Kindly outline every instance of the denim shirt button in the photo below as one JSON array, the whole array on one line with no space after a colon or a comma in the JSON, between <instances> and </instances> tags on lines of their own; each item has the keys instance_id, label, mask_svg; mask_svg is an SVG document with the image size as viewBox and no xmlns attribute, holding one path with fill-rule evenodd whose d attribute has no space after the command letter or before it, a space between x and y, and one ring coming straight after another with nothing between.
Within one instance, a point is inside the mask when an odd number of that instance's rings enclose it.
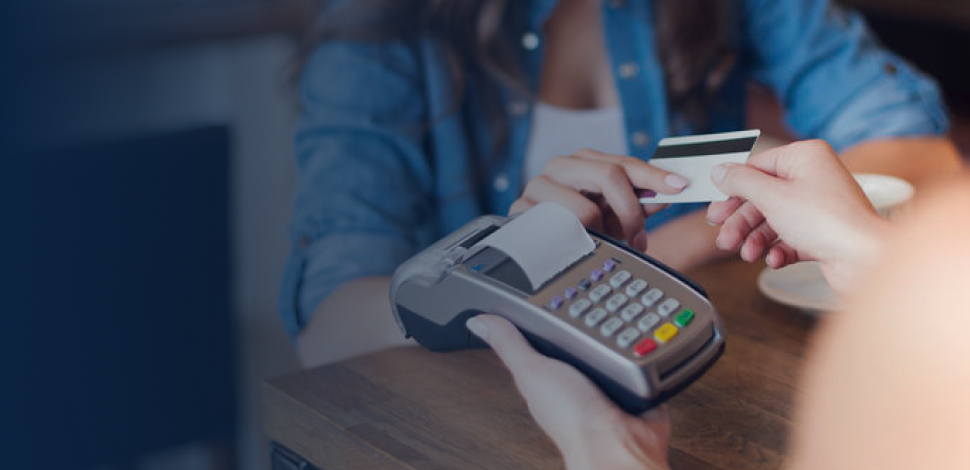
<instances>
[{"instance_id":1,"label":"denim shirt button","mask_svg":"<svg viewBox=\"0 0 970 470\"><path fill-rule=\"evenodd\" d=\"M626 0L611 0L608 2L608 6L612 9L620 9L625 7L626 5Z\"/></svg>"},{"instance_id":2,"label":"denim shirt button","mask_svg":"<svg viewBox=\"0 0 970 470\"><path fill-rule=\"evenodd\" d=\"M631 140L635 147L640 147L640 148L644 147L648 144L650 140L649 135L645 132L640 131L636 131L631 134Z\"/></svg>"},{"instance_id":3,"label":"denim shirt button","mask_svg":"<svg viewBox=\"0 0 970 470\"><path fill-rule=\"evenodd\" d=\"M494 177L493 182L493 189L498 192L504 192L508 190L510 185L509 177L504 173L499 173Z\"/></svg>"},{"instance_id":4,"label":"denim shirt button","mask_svg":"<svg viewBox=\"0 0 970 470\"><path fill-rule=\"evenodd\" d=\"M309 238L306 236L300 236L297 241L297 245L299 249L306 249L309 245Z\"/></svg>"},{"instance_id":5,"label":"denim shirt button","mask_svg":"<svg viewBox=\"0 0 970 470\"><path fill-rule=\"evenodd\" d=\"M539 46L540 40L539 36L535 33L530 31L524 34L521 39L522 46L527 50L532 51L536 50Z\"/></svg>"},{"instance_id":6,"label":"denim shirt button","mask_svg":"<svg viewBox=\"0 0 970 470\"><path fill-rule=\"evenodd\" d=\"M627 62L620 65L618 71L620 77L624 79L629 79L633 78L637 76L639 72L639 65L635 62Z\"/></svg>"}]
</instances>

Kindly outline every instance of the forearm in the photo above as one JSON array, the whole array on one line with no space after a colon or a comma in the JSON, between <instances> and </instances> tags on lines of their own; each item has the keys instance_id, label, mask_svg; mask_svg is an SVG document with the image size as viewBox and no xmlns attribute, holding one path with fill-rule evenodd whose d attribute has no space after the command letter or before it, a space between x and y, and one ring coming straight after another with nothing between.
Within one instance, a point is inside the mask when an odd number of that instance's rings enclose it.
<instances>
[{"instance_id":1,"label":"forearm","mask_svg":"<svg viewBox=\"0 0 970 470\"><path fill-rule=\"evenodd\" d=\"M733 255L733 253L717 249L715 242L718 231L718 227L712 227L706 220L705 211L697 211L670 221L649 234L647 254L678 270L684 270Z\"/></svg>"},{"instance_id":2,"label":"forearm","mask_svg":"<svg viewBox=\"0 0 970 470\"><path fill-rule=\"evenodd\" d=\"M348 282L329 295L317 308L308 325L302 330L297 339L297 350L304 367L311 367L333 362L387 347L408 344L394 320L388 296L390 277L370 277Z\"/></svg>"},{"instance_id":3,"label":"forearm","mask_svg":"<svg viewBox=\"0 0 970 470\"><path fill-rule=\"evenodd\" d=\"M860 143L842 152L841 158L851 172L888 174L906 179L918 189L922 188L947 175L951 175L965 165L951 140L944 137L927 137L923 138L905 138L873 140Z\"/></svg>"},{"instance_id":4,"label":"forearm","mask_svg":"<svg viewBox=\"0 0 970 470\"><path fill-rule=\"evenodd\" d=\"M844 314L827 317L809 357L794 421L789 470L872 469L890 470L970 468L970 402L966 399L970 384L970 370L965 366L970 349L965 333L970 329L970 317L953 308L963 303L970 286L970 250L965 242L970 238L970 221L960 215L970 213L970 178L941 189L928 192L911 215L890 238L886 249L893 256L884 256L857 289ZM931 312L915 317L914 312Z\"/></svg>"}]
</instances>

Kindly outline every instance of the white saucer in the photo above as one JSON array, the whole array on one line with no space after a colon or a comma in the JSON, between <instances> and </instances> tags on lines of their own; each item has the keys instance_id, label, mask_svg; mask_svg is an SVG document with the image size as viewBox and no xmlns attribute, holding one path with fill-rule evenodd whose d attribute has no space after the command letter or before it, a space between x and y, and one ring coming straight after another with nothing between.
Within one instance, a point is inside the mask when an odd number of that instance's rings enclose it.
<instances>
[{"instance_id":1,"label":"white saucer","mask_svg":"<svg viewBox=\"0 0 970 470\"><path fill-rule=\"evenodd\" d=\"M819 313L838 309L840 305L840 299L825 280L818 263L814 262L803 262L793 264L777 270L767 268L761 272L758 278L758 288L766 296L780 303L805 310L810 313Z\"/></svg>"}]
</instances>

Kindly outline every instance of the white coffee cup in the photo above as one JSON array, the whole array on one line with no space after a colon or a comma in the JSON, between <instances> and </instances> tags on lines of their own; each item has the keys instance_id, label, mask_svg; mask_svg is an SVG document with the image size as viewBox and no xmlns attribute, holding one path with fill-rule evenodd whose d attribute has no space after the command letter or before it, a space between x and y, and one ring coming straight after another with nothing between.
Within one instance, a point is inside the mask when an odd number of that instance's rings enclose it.
<instances>
[{"instance_id":1,"label":"white coffee cup","mask_svg":"<svg viewBox=\"0 0 970 470\"><path fill-rule=\"evenodd\" d=\"M893 217L903 205L913 198L914 192L913 186L905 180L893 176L880 174L854 173L854 177L878 213L883 216L889 218Z\"/></svg>"}]
</instances>

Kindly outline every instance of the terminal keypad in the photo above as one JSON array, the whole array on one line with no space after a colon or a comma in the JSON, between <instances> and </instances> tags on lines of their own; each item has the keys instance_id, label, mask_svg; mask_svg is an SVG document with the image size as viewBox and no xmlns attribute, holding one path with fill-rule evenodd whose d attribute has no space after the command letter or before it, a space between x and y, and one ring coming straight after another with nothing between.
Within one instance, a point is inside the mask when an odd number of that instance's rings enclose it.
<instances>
[{"instance_id":1,"label":"terminal keypad","mask_svg":"<svg viewBox=\"0 0 970 470\"><path fill-rule=\"evenodd\" d=\"M600 267L595 268L574 287L570 287L545 305L551 310L566 310L569 316L580 320L585 327L598 331L601 337L608 338L620 349L636 357L641 357L649 354L675 339L679 332L690 324L694 317L694 311L682 307L680 300L666 295L664 291L624 269L619 259L611 258Z\"/></svg>"}]
</instances>

